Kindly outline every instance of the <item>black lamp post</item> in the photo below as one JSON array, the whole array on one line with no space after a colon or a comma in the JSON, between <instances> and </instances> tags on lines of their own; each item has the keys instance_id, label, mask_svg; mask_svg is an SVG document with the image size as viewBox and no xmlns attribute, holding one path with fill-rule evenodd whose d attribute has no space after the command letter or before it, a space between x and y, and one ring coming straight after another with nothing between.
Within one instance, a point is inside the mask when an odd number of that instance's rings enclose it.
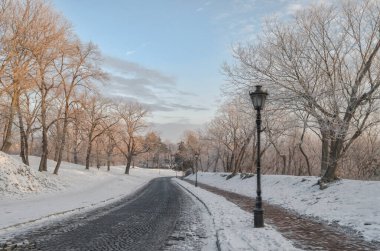
<instances>
[{"instance_id":1,"label":"black lamp post","mask_svg":"<svg viewBox=\"0 0 380 251\"><path fill-rule=\"evenodd\" d=\"M261 85L257 85L255 91L249 93L252 102L254 107L257 112L256 122L257 128L257 185L257 194L254 212L254 227L257 228L264 227L264 223L262 203L261 192L261 174L260 151L260 144L261 122L261 115L260 111L264 108L266 98L268 94L267 92L262 90Z\"/></svg>"},{"instance_id":2,"label":"black lamp post","mask_svg":"<svg viewBox=\"0 0 380 251\"><path fill-rule=\"evenodd\" d=\"M199 153L195 153L194 158L195 156L195 162L196 174L195 187L199 186L198 185L197 179L198 167L198 163Z\"/></svg>"}]
</instances>

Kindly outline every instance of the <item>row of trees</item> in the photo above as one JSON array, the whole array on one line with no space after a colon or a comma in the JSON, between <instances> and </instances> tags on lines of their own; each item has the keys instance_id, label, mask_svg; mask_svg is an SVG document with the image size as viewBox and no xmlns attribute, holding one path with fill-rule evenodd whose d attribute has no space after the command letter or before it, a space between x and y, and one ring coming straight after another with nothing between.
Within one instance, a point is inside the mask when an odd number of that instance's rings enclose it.
<instances>
[{"instance_id":1,"label":"row of trees","mask_svg":"<svg viewBox=\"0 0 380 251\"><path fill-rule=\"evenodd\" d=\"M164 144L156 133L147 131L146 117L148 112L141 104L115 100L107 100L97 92L96 85L107 83L107 77L100 67L101 57L97 47L90 43L83 43L76 37L67 21L44 0L0 0L0 101L1 151L19 153L24 163L29 164L29 154L41 155L39 170L46 171L48 157L57 161L54 173L58 173L62 160L85 164L87 168L94 163L98 166L125 163L127 174L134 158L141 165L149 167L175 167L182 170L194 167L196 153L200 154L198 166L203 170L233 172L253 172L255 160L255 114L247 94L256 84L264 85L270 94L264 114L264 126L262 155L265 173L304 175L321 175L324 182L332 181L339 175L351 178L368 178L379 175L379 110L380 62L379 58L380 38L380 3L368 0L359 2L343 1L335 5L314 6L300 12L292 19L285 23L275 19L268 20L260 37L252 44L239 45L234 48L235 63L223 65L223 69L229 81L223 90L227 101L219 109L218 113L202 132L187 132L179 145Z\"/></svg>"},{"instance_id":2,"label":"row of trees","mask_svg":"<svg viewBox=\"0 0 380 251\"><path fill-rule=\"evenodd\" d=\"M257 85L263 85L269 92L268 104L264 112L264 145L261 152L265 172L270 173L301 175L322 175L321 182L332 182L338 175L351 178L369 178L380 174L379 161L379 141L380 53L380 2L366 0L357 2L351 1L340 1L334 5L330 4L310 7L297 13L292 19L286 22L273 18L267 21L260 36L252 43L238 45L233 49L234 63L224 65L223 70L229 81L223 90L228 101L220 107L218 114L203 132L193 133L196 140L190 140L189 135L185 136L184 143L190 156L197 152L201 152L202 159L200 164L202 168L215 170L222 167L224 171L232 172L253 171L255 160L255 129L254 124L255 114L248 93Z\"/></svg>"},{"instance_id":3,"label":"row of trees","mask_svg":"<svg viewBox=\"0 0 380 251\"><path fill-rule=\"evenodd\" d=\"M28 165L30 153L41 156L39 171L47 171L47 159L51 158L58 162L53 173L58 174L59 168L63 159L77 163L85 163L87 170L95 161L98 167L102 164L110 166L111 162L126 163L125 173L128 173L134 156L147 152L156 151L157 141L161 141L155 133L144 135L147 131L146 117L148 112L142 105L121 100L108 100L97 92L96 85L107 83L107 77L100 67L101 57L98 48L91 43L82 43L73 32L70 25L65 18L56 12L49 3L43 0L0 0L0 104L1 150L7 152L19 152L23 162Z\"/></svg>"}]
</instances>

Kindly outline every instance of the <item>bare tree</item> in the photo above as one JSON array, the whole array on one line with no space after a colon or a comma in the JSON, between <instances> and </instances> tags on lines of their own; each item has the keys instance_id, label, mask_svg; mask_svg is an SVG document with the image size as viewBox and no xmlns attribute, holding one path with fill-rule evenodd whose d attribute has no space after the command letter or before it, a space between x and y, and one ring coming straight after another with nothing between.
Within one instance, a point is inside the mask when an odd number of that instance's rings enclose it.
<instances>
[{"instance_id":1,"label":"bare tree","mask_svg":"<svg viewBox=\"0 0 380 251\"><path fill-rule=\"evenodd\" d=\"M377 123L372 115L378 106L377 98L379 94L380 79L379 56L380 3L368 0L356 3L350 2L341 2L335 6L325 5L312 7L297 14L294 20L284 24L276 20L269 20L264 33L257 44L237 47L234 54L238 64L224 68L231 81L238 91L246 91L253 84L265 83L271 91L271 101L295 114L299 111L310 115L307 122L308 128L318 128L318 132L322 142L321 156L322 182L329 182L335 179L339 161L344 155L355 140L368 128Z\"/></svg>"},{"instance_id":2,"label":"bare tree","mask_svg":"<svg viewBox=\"0 0 380 251\"><path fill-rule=\"evenodd\" d=\"M129 170L134 156L145 152L148 150L145 146L144 148L143 139L140 134L147 128L146 121L145 123L144 119L147 115L147 111L141 104L137 103L122 103L120 102L117 106L117 113L120 120L120 128L122 129L118 134L116 139L117 143L117 147L122 154L123 154L127 161L126 165L125 174L129 174Z\"/></svg>"},{"instance_id":3,"label":"bare tree","mask_svg":"<svg viewBox=\"0 0 380 251\"><path fill-rule=\"evenodd\" d=\"M111 116L112 110L114 105L108 100L97 95L91 97L86 101L82 103L83 107L83 110L86 115L86 127L85 127L87 138L86 163L86 169L89 169L90 163L90 159L94 140L95 140L118 122L118 118Z\"/></svg>"},{"instance_id":4,"label":"bare tree","mask_svg":"<svg viewBox=\"0 0 380 251\"><path fill-rule=\"evenodd\" d=\"M75 92L82 88L90 88L90 81L103 79L105 74L98 68L97 63L99 60L99 53L94 45L90 43L86 45L81 44L79 40L72 42L66 47L61 50L59 58L55 62L54 66L60 79L60 86L63 91L64 102L62 131L57 141L59 147L57 150L58 153L56 166L54 170L54 174L58 174L58 172L62 159L63 150L65 146L69 120L69 116L73 102L79 102L75 98Z\"/></svg>"},{"instance_id":5,"label":"bare tree","mask_svg":"<svg viewBox=\"0 0 380 251\"><path fill-rule=\"evenodd\" d=\"M33 68L30 74L33 78L34 82L38 89L41 102L40 113L40 122L42 130L42 153L39 171L47 171L48 143L48 131L53 122L48 120L47 115L50 94L58 85L60 81L54 69L54 62L58 57L61 49L67 41L67 37L70 27L63 17L54 11L51 6L42 1L33 1L35 4L35 16L33 24L30 29L31 35L30 33L31 40L28 49L32 55L33 61Z\"/></svg>"},{"instance_id":6,"label":"bare tree","mask_svg":"<svg viewBox=\"0 0 380 251\"><path fill-rule=\"evenodd\" d=\"M235 173L242 171L242 166L245 160L245 157L251 141L255 136L254 132L253 115L252 116L253 110L250 106L247 110L243 108L248 104L243 104L241 99L237 98L230 102L223 105L220 110L218 115L209 125L208 132L211 139L220 142L220 145L223 145L223 150L219 152L226 171Z\"/></svg>"},{"instance_id":7,"label":"bare tree","mask_svg":"<svg viewBox=\"0 0 380 251\"><path fill-rule=\"evenodd\" d=\"M3 91L9 95L11 102L9 108L3 141L1 150L8 152L11 146L12 126L14 122L14 116L18 113L18 123L20 131L21 141L21 148L20 155L24 163L28 162L25 156L25 139L26 137L22 117L20 105L20 97L24 91L30 87L30 79L28 79L28 75L32 62L32 57L28 47L30 43L30 37L37 13L39 5L30 1L3 1L1 4L0 20L2 29L2 35L1 39L2 47L2 64L0 68L1 77L0 82L3 88Z\"/></svg>"}]
</instances>

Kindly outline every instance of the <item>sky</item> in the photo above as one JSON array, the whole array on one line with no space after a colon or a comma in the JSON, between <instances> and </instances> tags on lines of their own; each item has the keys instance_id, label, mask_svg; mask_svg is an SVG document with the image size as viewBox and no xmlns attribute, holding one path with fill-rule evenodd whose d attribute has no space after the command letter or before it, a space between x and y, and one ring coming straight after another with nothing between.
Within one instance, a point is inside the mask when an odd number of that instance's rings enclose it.
<instances>
[{"instance_id":1,"label":"sky","mask_svg":"<svg viewBox=\"0 0 380 251\"><path fill-rule=\"evenodd\" d=\"M162 139L178 143L185 130L201 128L213 118L219 106L224 98L220 91L226 81L221 70L221 65L232 60L231 48L237 43L254 42L255 38L260 32L262 24L266 17L274 15L284 17L291 15L297 10L309 4L310 0L152 0L53 0L52 2L56 10L62 13L72 25L75 32L83 42L94 42L99 48L103 57L102 68L108 72L110 77L105 86L101 88L103 94L110 97L119 97L139 102L147 106L150 111L148 121L153 125L153 129L161 134Z\"/></svg>"}]
</instances>

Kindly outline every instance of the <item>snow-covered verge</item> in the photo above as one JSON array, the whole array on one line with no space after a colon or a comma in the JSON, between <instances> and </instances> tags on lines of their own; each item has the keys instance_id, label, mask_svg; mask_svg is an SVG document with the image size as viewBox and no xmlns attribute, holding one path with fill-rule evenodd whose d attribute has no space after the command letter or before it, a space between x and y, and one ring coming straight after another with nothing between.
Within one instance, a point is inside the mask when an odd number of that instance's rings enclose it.
<instances>
[{"instance_id":1,"label":"snow-covered verge","mask_svg":"<svg viewBox=\"0 0 380 251\"><path fill-rule=\"evenodd\" d=\"M59 183L55 183L56 179L54 178L49 179L48 175L39 174L34 170L28 167L19 161L4 153L0 151L0 195L9 196L20 195L28 193L35 193L40 191L44 189L53 190L59 190Z\"/></svg>"},{"instance_id":2,"label":"snow-covered verge","mask_svg":"<svg viewBox=\"0 0 380 251\"><path fill-rule=\"evenodd\" d=\"M322 190L316 185L318 177L303 176L305 177L278 175L262 175L262 193L263 199L269 202L295 211L303 215L317 217L323 220L343 226L349 227L357 231L368 241L380 241L380 181L340 180L332 184L326 189ZM226 179L226 174L220 173L204 173L198 172L198 182L210 185L218 188L252 197L256 197L256 176L242 180L239 175L227 180ZM196 176L192 175L186 178L194 180Z\"/></svg>"},{"instance_id":3,"label":"snow-covered verge","mask_svg":"<svg viewBox=\"0 0 380 251\"><path fill-rule=\"evenodd\" d=\"M209 225L210 229L209 232L215 232L219 242L220 250L246 250L255 251L300 250L293 246L291 242L285 238L279 233L267 224L264 228L253 228L253 215L245 211L244 211L234 204L228 201L223 197L194 186L186 182L176 179L175 179L179 184L188 190L204 203L205 203L211 214L214 224L213 226ZM211 245L204 248L208 251ZM217 241L213 239L212 241Z\"/></svg>"},{"instance_id":4,"label":"snow-covered verge","mask_svg":"<svg viewBox=\"0 0 380 251\"><path fill-rule=\"evenodd\" d=\"M129 176L124 174L125 167L121 166L111 167L111 171L107 172L105 166L99 170L93 167L89 170L85 170L84 166L63 162L58 175L51 174L55 166L55 161L48 161L48 172L41 173L37 171L38 168L39 158L30 156L30 168L22 164L16 156L10 156L0 151L0 242L21 231L45 224L51 220L56 220L57 218L92 209L115 201L134 192L154 178L162 176L175 176L175 172L168 170L164 170L136 168L131 168Z\"/></svg>"}]
</instances>

